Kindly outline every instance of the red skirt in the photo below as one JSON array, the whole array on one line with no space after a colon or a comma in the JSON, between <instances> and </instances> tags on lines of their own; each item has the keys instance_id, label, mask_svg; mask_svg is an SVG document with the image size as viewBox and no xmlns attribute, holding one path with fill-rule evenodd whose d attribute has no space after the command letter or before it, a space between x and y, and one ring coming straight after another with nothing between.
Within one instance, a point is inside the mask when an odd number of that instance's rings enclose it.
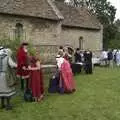
<instances>
[{"instance_id":1,"label":"red skirt","mask_svg":"<svg viewBox=\"0 0 120 120\"><path fill-rule=\"evenodd\" d=\"M20 68L18 65L17 70L17 75L18 77L22 77L23 79L28 78L29 78L29 71L27 70L23 70L21 66Z\"/></svg>"},{"instance_id":2,"label":"red skirt","mask_svg":"<svg viewBox=\"0 0 120 120\"><path fill-rule=\"evenodd\" d=\"M41 70L37 70L33 71L30 71L30 76L29 87L32 91L32 93L33 97L37 97L38 98L42 95L44 94L43 79L42 72Z\"/></svg>"},{"instance_id":3,"label":"red skirt","mask_svg":"<svg viewBox=\"0 0 120 120\"><path fill-rule=\"evenodd\" d=\"M73 74L69 63L67 60L64 60L64 62L61 66L60 79L60 87L63 86L65 92L71 92L75 91L75 82L73 78Z\"/></svg>"}]
</instances>

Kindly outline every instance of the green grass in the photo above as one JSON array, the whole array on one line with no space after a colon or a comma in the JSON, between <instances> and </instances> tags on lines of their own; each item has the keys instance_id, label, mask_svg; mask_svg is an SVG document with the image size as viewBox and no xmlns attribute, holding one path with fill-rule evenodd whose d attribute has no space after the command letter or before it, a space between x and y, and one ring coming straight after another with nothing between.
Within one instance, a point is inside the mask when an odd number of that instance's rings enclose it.
<instances>
[{"instance_id":1,"label":"green grass","mask_svg":"<svg viewBox=\"0 0 120 120\"><path fill-rule=\"evenodd\" d=\"M75 76L77 91L73 94L66 95L66 94L62 95L58 94L50 94L46 92L46 95L44 100L40 103L28 103L24 102L22 96L17 96L12 100L13 106L14 104L14 109L11 111L0 110L0 120L120 120L120 69L118 68L111 69L109 68L95 68L94 73L93 75L87 75L81 74L77 76ZM47 85L48 81L47 83L46 81L46 87Z\"/></svg>"}]
</instances>

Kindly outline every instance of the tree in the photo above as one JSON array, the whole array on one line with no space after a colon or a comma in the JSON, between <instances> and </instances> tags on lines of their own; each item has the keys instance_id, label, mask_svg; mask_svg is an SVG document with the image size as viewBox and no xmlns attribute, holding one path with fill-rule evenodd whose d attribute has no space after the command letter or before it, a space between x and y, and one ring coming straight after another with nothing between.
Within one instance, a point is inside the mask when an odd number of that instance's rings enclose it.
<instances>
[{"instance_id":1,"label":"tree","mask_svg":"<svg viewBox=\"0 0 120 120\"><path fill-rule=\"evenodd\" d=\"M120 19L117 19L115 22L115 26L117 27L119 33L120 31Z\"/></svg>"},{"instance_id":2,"label":"tree","mask_svg":"<svg viewBox=\"0 0 120 120\"><path fill-rule=\"evenodd\" d=\"M108 0L70 0L70 4L76 7L82 7L84 6L88 8L92 13L97 15L97 17L103 26L103 46L104 48L108 48L109 41L112 39L114 39L116 30L116 27L114 26L114 22L116 11L115 7L110 4L111 3L106 1ZM63 0L56 0L59 1L65 1Z\"/></svg>"},{"instance_id":3,"label":"tree","mask_svg":"<svg viewBox=\"0 0 120 120\"><path fill-rule=\"evenodd\" d=\"M115 36L113 40L112 38L109 42L109 47L114 48L120 48L120 20L119 19L115 21L114 26L116 30L115 32ZM112 31L112 33L113 33L113 32Z\"/></svg>"},{"instance_id":4,"label":"tree","mask_svg":"<svg viewBox=\"0 0 120 120\"><path fill-rule=\"evenodd\" d=\"M85 6L94 14L96 14L100 22L102 23L103 27L103 46L104 48L108 48L109 44L109 42L110 40L115 38L116 26L115 28L114 22L116 11L115 7L110 4L111 3L106 1L108 0L74 0L77 1L78 4L81 4L81 6Z\"/></svg>"}]
</instances>

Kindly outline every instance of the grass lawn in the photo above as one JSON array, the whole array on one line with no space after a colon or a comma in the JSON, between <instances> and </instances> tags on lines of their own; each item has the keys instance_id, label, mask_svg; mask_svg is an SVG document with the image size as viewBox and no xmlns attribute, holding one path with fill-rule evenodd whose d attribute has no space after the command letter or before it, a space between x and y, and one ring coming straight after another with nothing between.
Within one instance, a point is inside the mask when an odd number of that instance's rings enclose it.
<instances>
[{"instance_id":1,"label":"grass lawn","mask_svg":"<svg viewBox=\"0 0 120 120\"><path fill-rule=\"evenodd\" d=\"M46 92L45 100L40 103L28 103L24 102L22 96L18 95L12 100L13 106L14 104L14 109L11 111L0 110L0 120L120 120L120 68L116 68L112 69L108 68L95 68L94 70L94 74L92 75L87 75L81 74L75 77L77 87L77 91L73 94L66 95L54 94L50 94Z\"/></svg>"}]
</instances>

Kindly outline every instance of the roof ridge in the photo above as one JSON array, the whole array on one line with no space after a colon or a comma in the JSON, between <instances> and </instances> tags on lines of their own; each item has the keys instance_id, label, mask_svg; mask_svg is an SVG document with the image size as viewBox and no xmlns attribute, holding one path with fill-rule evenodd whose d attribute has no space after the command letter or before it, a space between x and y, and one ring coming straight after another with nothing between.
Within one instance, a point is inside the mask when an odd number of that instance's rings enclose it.
<instances>
[{"instance_id":1,"label":"roof ridge","mask_svg":"<svg viewBox=\"0 0 120 120\"><path fill-rule=\"evenodd\" d=\"M6 14L17 15L29 16L33 17L37 17L45 19L56 20L58 21L59 20L63 18L61 14L55 11L59 11L55 9L54 4L53 6L50 0L49 1L47 0L0 0L0 13Z\"/></svg>"},{"instance_id":2,"label":"roof ridge","mask_svg":"<svg viewBox=\"0 0 120 120\"><path fill-rule=\"evenodd\" d=\"M48 3L52 8L55 13L58 17L60 19L64 19L63 15L61 13L56 6L51 0L47 0Z\"/></svg>"}]
</instances>

